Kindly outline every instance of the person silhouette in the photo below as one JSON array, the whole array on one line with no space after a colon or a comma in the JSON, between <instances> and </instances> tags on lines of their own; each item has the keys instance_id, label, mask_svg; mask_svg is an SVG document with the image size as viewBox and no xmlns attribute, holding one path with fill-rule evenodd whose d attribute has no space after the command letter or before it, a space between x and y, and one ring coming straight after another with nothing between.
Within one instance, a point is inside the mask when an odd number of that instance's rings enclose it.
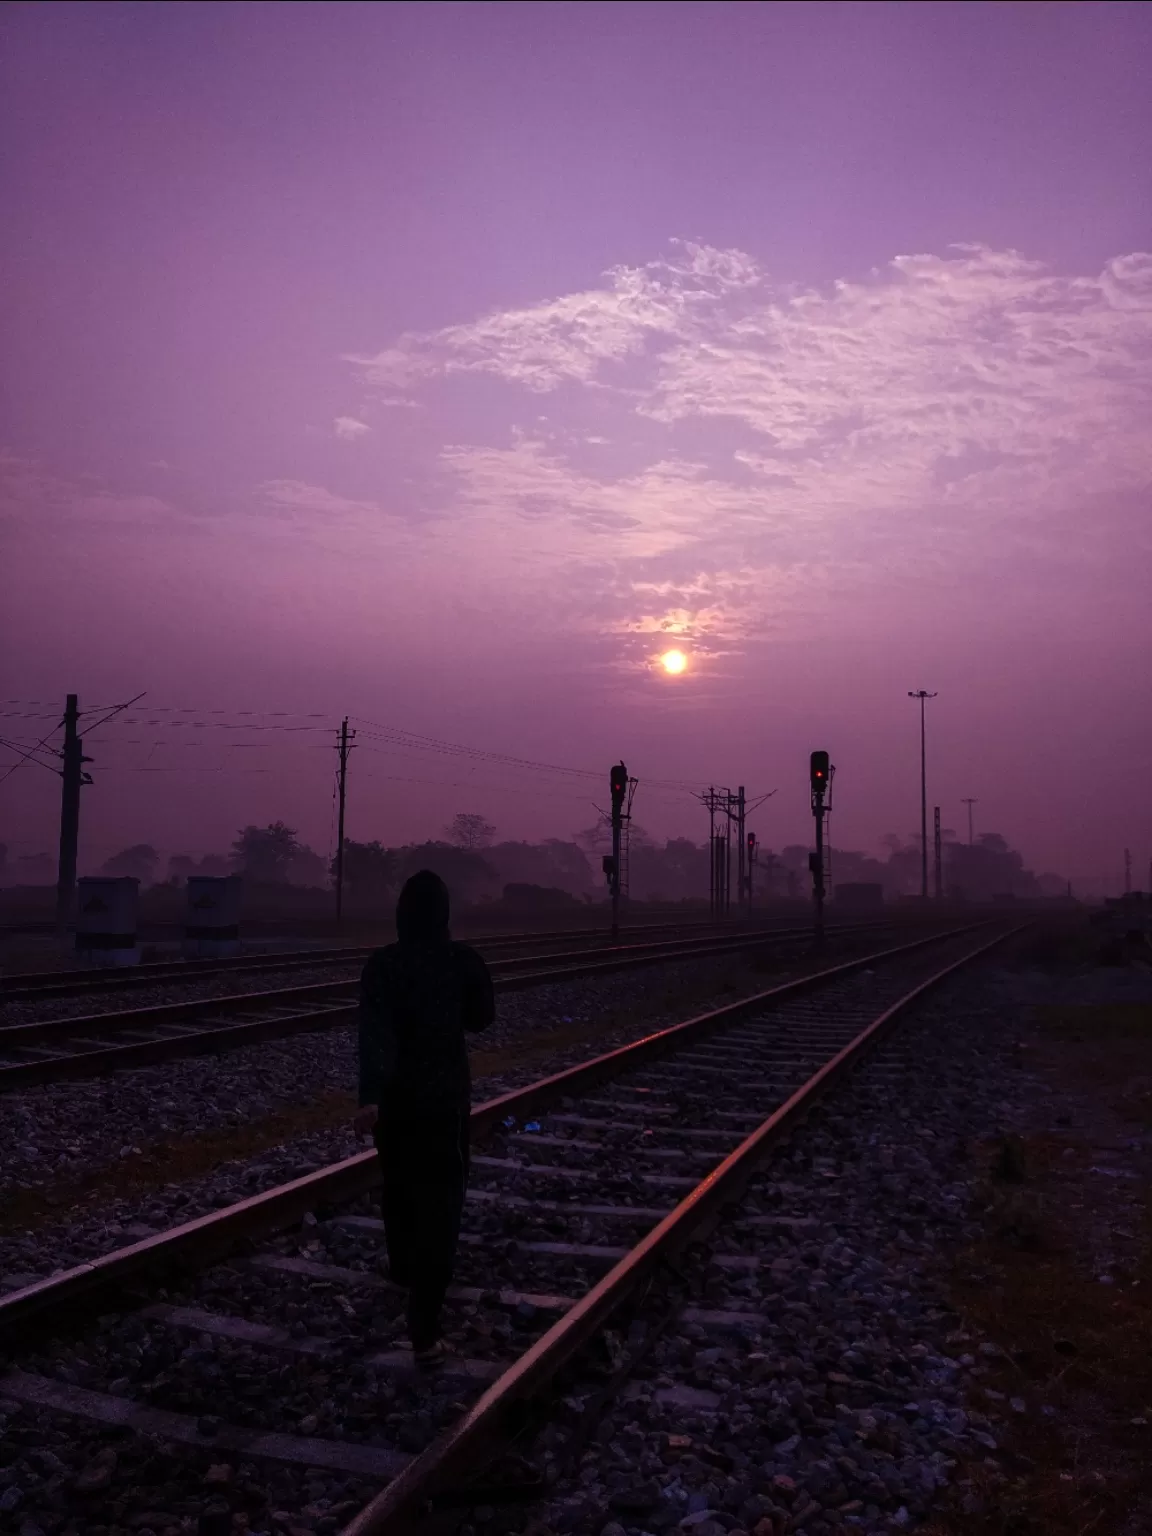
<instances>
[{"instance_id":1,"label":"person silhouette","mask_svg":"<svg viewBox=\"0 0 1152 1536\"><path fill-rule=\"evenodd\" d=\"M450 894L438 874L424 869L405 882L396 906L397 942L372 953L361 975L359 1013L359 1111L353 1123L358 1134L372 1133L381 1164L383 1216L390 1282L406 1295L407 1331L417 1364L433 1364L448 1351L441 1333L441 1314L453 1272L468 1178L471 1087L466 1034L487 1029L495 1015L494 991L488 967L476 950L450 938Z\"/></svg>"}]
</instances>

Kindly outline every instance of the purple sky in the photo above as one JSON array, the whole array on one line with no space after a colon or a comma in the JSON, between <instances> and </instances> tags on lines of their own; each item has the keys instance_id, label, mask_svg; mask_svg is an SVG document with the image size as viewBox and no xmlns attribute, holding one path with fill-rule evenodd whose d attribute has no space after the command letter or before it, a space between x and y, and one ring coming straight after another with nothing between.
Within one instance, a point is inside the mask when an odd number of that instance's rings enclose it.
<instances>
[{"instance_id":1,"label":"purple sky","mask_svg":"<svg viewBox=\"0 0 1152 1536\"><path fill-rule=\"evenodd\" d=\"M283 816L327 849L333 755L322 732L201 730L131 721L283 722L239 710L367 719L479 748L604 772L620 752L641 781L636 818L657 835L703 834L704 813L658 779L780 788L755 824L768 845L807 839L806 753L826 745L838 766L836 843L863 848L918 825L917 716L908 689L939 689L930 707L930 799L961 829L964 795L1038 867L1092 875L1149 859L1152 412L1152 14L1138 4L195 4L11 5L1 18L3 489L0 698L6 739L37 741L66 690L101 705L148 691L142 708L90 738L98 784L86 791L82 867L132 840L200 851L225 844L242 821ZM348 833L396 841L435 834L455 809L484 811L506 836L564 835L591 822L599 783L400 747L361 736ZM3 784L0 834L16 854L53 846L58 781L28 764ZM652 666L671 643L691 658L679 679Z\"/></svg>"}]
</instances>

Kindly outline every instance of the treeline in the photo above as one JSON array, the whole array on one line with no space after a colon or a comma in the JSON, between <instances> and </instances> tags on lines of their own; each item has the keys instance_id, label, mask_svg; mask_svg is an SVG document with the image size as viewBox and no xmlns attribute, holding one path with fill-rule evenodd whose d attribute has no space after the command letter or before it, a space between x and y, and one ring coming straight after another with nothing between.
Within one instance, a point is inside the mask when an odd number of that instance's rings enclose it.
<instances>
[{"instance_id":1,"label":"treeline","mask_svg":"<svg viewBox=\"0 0 1152 1536\"><path fill-rule=\"evenodd\" d=\"M532 887L532 901L559 905L603 899L606 892L600 857L611 846L608 828L601 823L566 840L496 841L496 828L479 815L460 813L437 840L392 847L378 841L345 840L343 883L351 906L373 907L391 898L410 874L424 867L440 873L458 900L469 903L502 899L509 887ZM108 858L94 873L135 876L145 887L180 886L192 875L242 874L251 885L330 889L337 865L300 841L296 829L278 821L241 829L227 854L174 854L165 862L154 845L137 843ZM943 844L945 895L981 902L1007 896L1023 900L1064 895L1067 885L1062 875L1032 872L1001 835L987 832L968 845L947 832ZM708 846L682 837L659 842L634 825L630 834L629 893L639 901L706 900L709 886ZM882 856L832 848L829 884L868 883L881 885L888 900L918 894L922 875L919 838L884 837ZM810 891L809 844L794 844L780 850L758 847L753 889L760 901L806 898ZM46 854L8 865L6 884L51 884L55 878L55 862ZM934 890L935 874L930 852L929 885Z\"/></svg>"}]
</instances>

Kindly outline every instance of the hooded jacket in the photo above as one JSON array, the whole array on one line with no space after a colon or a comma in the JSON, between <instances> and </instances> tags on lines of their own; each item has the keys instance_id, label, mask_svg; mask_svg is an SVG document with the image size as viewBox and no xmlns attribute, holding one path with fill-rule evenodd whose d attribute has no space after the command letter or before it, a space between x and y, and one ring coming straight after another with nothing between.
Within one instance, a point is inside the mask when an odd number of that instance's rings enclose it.
<instances>
[{"instance_id":1,"label":"hooded jacket","mask_svg":"<svg viewBox=\"0 0 1152 1536\"><path fill-rule=\"evenodd\" d=\"M451 939L449 893L443 881L431 871L420 871L404 885L396 909L397 942L373 953L362 972L359 1017L359 1103L379 1105L383 1114L467 1113L470 1106L470 1079L466 1033L485 1029L494 1019L494 993L487 966L475 949Z\"/></svg>"}]
</instances>

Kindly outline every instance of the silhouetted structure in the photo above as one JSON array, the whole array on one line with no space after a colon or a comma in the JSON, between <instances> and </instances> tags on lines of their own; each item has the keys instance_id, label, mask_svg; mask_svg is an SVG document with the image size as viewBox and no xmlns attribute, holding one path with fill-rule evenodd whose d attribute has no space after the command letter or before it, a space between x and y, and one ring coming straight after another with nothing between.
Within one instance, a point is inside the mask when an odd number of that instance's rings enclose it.
<instances>
[{"instance_id":1,"label":"silhouetted structure","mask_svg":"<svg viewBox=\"0 0 1152 1536\"><path fill-rule=\"evenodd\" d=\"M927 814L926 779L925 706L926 699L937 697L936 693L921 689L909 692L908 696L919 700L920 706L921 772L921 898L926 901L928 894Z\"/></svg>"}]
</instances>

